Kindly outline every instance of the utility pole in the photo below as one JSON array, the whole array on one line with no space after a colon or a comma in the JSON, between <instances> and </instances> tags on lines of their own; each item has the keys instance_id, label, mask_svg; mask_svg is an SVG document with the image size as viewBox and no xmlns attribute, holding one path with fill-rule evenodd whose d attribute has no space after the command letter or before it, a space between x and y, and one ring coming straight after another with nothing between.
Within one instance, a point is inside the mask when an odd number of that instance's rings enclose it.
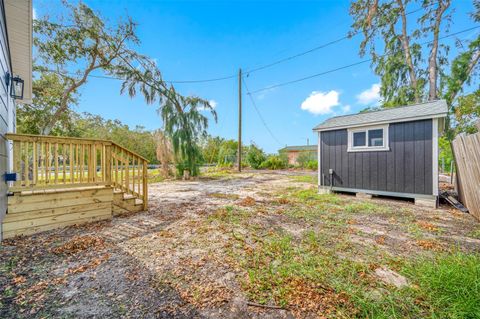
<instances>
[{"instance_id":1,"label":"utility pole","mask_svg":"<svg viewBox=\"0 0 480 319\"><path fill-rule=\"evenodd\" d=\"M237 153L238 163L238 170L240 173L242 169L241 165L242 159L242 71L240 67L238 75L238 100L239 104L238 125L238 149Z\"/></svg>"}]
</instances>

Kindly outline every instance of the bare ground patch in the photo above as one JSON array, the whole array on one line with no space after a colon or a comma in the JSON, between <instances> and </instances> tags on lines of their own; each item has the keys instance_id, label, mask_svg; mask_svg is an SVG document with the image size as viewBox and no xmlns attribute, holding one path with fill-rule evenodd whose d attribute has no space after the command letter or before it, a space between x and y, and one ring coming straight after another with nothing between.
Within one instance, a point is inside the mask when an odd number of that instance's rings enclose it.
<instances>
[{"instance_id":1,"label":"bare ground patch","mask_svg":"<svg viewBox=\"0 0 480 319\"><path fill-rule=\"evenodd\" d=\"M404 291L383 281L375 273L397 274L416 256L430 256L442 252L462 251L467 254L480 253L480 239L476 237L479 226L470 216L445 209L420 209L407 202L378 200L364 201L346 195L318 196L309 176L298 172L248 172L186 182L167 182L150 185L150 211L88 225L57 230L29 237L6 240L0 250L0 285L2 289L0 318L82 317L189 318L195 317L216 318L361 317L365 315L365 301L371 302L370 314L393 307L406 316L425 315L421 300L414 310L408 308L406 303L415 301L418 296L415 291ZM383 295L400 304L395 306L384 300Z\"/></svg>"}]
</instances>

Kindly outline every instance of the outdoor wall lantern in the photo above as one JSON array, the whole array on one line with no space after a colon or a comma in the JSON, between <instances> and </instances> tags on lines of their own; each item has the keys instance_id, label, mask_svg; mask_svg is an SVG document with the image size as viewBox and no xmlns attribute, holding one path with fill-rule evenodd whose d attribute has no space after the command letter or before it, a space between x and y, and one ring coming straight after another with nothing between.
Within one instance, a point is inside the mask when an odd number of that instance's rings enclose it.
<instances>
[{"instance_id":1,"label":"outdoor wall lantern","mask_svg":"<svg viewBox=\"0 0 480 319\"><path fill-rule=\"evenodd\" d=\"M22 79L18 76L12 77L9 72L7 72L6 77L6 81L7 89L10 84L10 80L12 82L10 88L10 96L15 99L23 99L24 89L24 80Z\"/></svg>"}]
</instances>

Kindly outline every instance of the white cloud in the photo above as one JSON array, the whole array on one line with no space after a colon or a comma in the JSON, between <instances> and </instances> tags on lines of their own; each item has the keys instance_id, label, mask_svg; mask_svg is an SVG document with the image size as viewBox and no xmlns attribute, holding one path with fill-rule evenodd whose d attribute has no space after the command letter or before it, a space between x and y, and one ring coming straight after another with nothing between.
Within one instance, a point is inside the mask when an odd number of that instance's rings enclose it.
<instances>
[{"instance_id":1,"label":"white cloud","mask_svg":"<svg viewBox=\"0 0 480 319\"><path fill-rule=\"evenodd\" d=\"M35 8L32 8L32 16L35 21L37 18L37 13Z\"/></svg>"},{"instance_id":2,"label":"white cloud","mask_svg":"<svg viewBox=\"0 0 480 319\"><path fill-rule=\"evenodd\" d=\"M333 112L333 107L340 105L339 98L339 92L335 91L336 90L332 90L328 92L313 91L302 103L301 106L301 110L305 110L314 114L328 114Z\"/></svg>"},{"instance_id":3,"label":"white cloud","mask_svg":"<svg viewBox=\"0 0 480 319\"><path fill-rule=\"evenodd\" d=\"M377 84L373 84L370 89L365 90L356 96L357 100L358 103L364 105L370 104L375 102L379 102L380 98L380 85L378 82Z\"/></svg>"}]
</instances>

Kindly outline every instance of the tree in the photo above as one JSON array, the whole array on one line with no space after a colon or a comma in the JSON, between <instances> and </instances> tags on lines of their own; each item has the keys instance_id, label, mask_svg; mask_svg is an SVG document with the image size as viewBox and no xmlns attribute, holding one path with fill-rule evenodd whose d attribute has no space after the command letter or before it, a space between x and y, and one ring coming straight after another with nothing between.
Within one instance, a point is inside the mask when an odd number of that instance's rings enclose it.
<instances>
[{"instance_id":1,"label":"tree","mask_svg":"<svg viewBox=\"0 0 480 319\"><path fill-rule=\"evenodd\" d=\"M201 114L201 110L210 109L216 121L216 113L207 101L197 97L184 97L176 94L172 86L170 92L172 92L167 101L159 107L158 111L164 124L164 130L171 140L177 166L178 173L185 176L185 170L192 176L198 175L198 166L201 160L201 152L198 145L200 137L206 137L207 133L208 121L207 117Z\"/></svg>"},{"instance_id":2,"label":"tree","mask_svg":"<svg viewBox=\"0 0 480 319\"><path fill-rule=\"evenodd\" d=\"M263 150L256 145L252 142L252 143L248 148L246 159L248 165L254 169L256 169L260 168L261 164L266 160L266 156Z\"/></svg>"},{"instance_id":3,"label":"tree","mask_svg":"<svg viewBox=\"0 0 480 319\"><path fill-rule=\"evenodd\" d=\"M426 100L446 99L451 110L454 114L458 96L478 71L478 64L480 57L480 36L472 40L466 45L467 49L462 52L454 59L449 59L449 46L440 43L440 33L448 31L451 20L451 0L428 0L420 1L398 0L392 1L370 0L357 0L351 4L350 13L353 18L352 35L362 33L363 37L360 47L360 55L364 56L367 52L371 55L373 71L381 78L381 94L384 107L393 107ZM474 21L479 22L480 0L474 0L475 11L472 15ZM406 8L415 2L421 7L411 11ZM422 45L421 41L426 38L431 39L428 45ZM451 60L451 73L445 72L450 61Z\"/></svg>"},{"instance_id":4,"label":"tree","mask_svg":"<svg viewBox=\"0 0 480 319\"><path fill-rule=\"evenodd\" d=\"M63 1L64 6L69 10L69 15L57 22L53 22L46 18L34 21L35 36L34 41L37 50L38 60L42 62L38 68L39 72L52 72L61 77L66 84L56 109L41 133L49 134L59 120L70 109L72 96L85 83L94 70L101 70L106 74L123 80L120 93L128 93L132 98L139 91L144 97L147 104L158 103L158 112L162 120L165 134L170 138L178 169L182 172L187 170L193 175L199 172L197 166L200 156L197 144L200 137L206 135L208 120L201 110L209 111L216 122L216 113L207 101L198 97L185 97L177 94L173 86L169 86L164 82L160 71L153 60L134 51L130 46L139 44L139 40L135 33L136 24L129 19L124 22L120 21L116 27L107 27L100 16L82 2L75 6ZM151 149L155 153L155 146Z\"/></svg>"},{"instance_id":5,"label":"tree","mask_svg":"<svg viewBox=\"0 0 480 319\"><path fill-rule=\"evenodd\" d=\"M161 165L161 171L164 178L170 175L170 164L174 162L172 146L170 139L166 136L164 132L159 129L155 134L157 144L156 153L157 158Z\"/></svg>"},{"instance_id":6,"label":"tree","mask_svg":"<svg viewBox=\"0 0 480 319\"><path fill-rule=\"evenodd\" d=\"M94 115L87 113L79 115L74 125L74 131L79 133L76 136L88 138L93 138L111 140L128 149L148 159L152 163L158 162L156 156L156 142L155 133L147 130L141 126L137 126L132 128L118 120L106 120L98 115Z\"/></svg>"},{"instance_id":7,"label":"tree","mask_svg":"<svg viewBox=\"0 0 480 319\"><path fill-rule=\"evenodd\" d=\"M57 103L53 105L38 104L36 108L47 107L45 114L49 114L42 126L41 134L49 135L57 123L65 117L72 105L72 101L79 88L87 82L89 76L96 70L101 70L108 75L124 77L129 75L125 71L129 62L145 58L129 47L133 45L139 45L139 40L135 33L136 24L129 19L120 22L114 27L107 27L101 17L86 5L80 2L75 6L65 1L61 2L69 13L55 22L46 17L35 19L33 24L34 38L34 43L37 55L35 70L41 73L40 77L45 77L44 73L51 72L60 77L58 81L62 83L61 91L55 94Z\"/></svg>"},{"instance_id":8,"label":"tree","mask_svg":"<svg viewBox=\"0 0 480 319\"><path fill-rule=\"evenodd\" d=\"M216 164L218 161L219 154L221 145L226 140L220 137L214 137L210 135L200 141L200 145L202 152L202 156L205 163L210 164Z\"/></svg>"},{"instance_id":9,"label":"tree","mask_svg":"<svg viewBox=\"0 0 480 319\"><path fill-rule=\"evenodd\" d=\"M217 162L220 165L233 165L233 163L235 163L237 156L238 146L238 142L234 140L225 140L221 145L219 150Z\"/></svg>"}]
</instances>

